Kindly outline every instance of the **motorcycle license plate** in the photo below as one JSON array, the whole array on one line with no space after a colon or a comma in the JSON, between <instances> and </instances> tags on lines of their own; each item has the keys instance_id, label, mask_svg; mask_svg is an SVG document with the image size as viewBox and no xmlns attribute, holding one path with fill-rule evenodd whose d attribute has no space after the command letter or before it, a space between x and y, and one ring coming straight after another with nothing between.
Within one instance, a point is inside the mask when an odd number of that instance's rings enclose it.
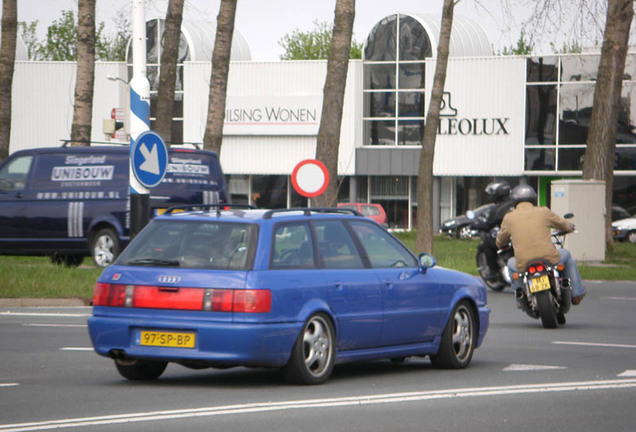
<instances>
[{"instance_id":1,"label":"motorcycle license plate","mask_svg":"<svg viewBox=\"0 0 636 432\"><path fill-rule=\"evenodd\" d=\"M529 288L531 293L541 292L550 289L550 283L549 279L547 275L544 275L537 278L529 279Z\"/></svg>"}]
</instances>

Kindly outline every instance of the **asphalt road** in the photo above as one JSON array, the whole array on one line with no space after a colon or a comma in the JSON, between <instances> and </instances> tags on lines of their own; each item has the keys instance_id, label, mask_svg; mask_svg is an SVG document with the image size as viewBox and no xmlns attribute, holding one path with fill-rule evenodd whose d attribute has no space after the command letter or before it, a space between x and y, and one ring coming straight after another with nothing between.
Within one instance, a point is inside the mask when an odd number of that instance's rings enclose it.
<instances>
[{"instance_id":1,"label":"asphalt road","mask_svg":"<svg viewBox=\"0 0 636 432\"><path fill-rule=\"evenodd\" d=\"M515 308L511 292L489 294L492 309L491 326L483 346L477 350L470 368L460 371L434 370L427 359L410 359L401 365L387 361L340 365L330 380L322 386L308 387L285 385L277 371L260 369L191 370L172 364L159 380L148 383L128 382L119 376L110 360L92 353L85 323L91 308L0 308L0 431L75 430L100 431L414 431L583 431L636 431L636 283L585 282L588 294L583 304L570 310L566 326L556 330L546 330Z\"/></svg>"}]
</instances>

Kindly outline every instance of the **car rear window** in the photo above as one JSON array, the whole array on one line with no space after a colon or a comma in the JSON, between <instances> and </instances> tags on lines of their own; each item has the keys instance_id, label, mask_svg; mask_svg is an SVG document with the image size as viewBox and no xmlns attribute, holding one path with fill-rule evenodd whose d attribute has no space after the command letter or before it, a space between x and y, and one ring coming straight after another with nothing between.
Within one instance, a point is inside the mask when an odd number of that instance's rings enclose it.
<instances>
[{"instance_id":1,"label":"car rear window","mask_svg":"<svg viewBox=\"0 0 636 432\"><path fill-rule=\"evenodd\" d=\"M153 266L162 267L166 266L197 269L215 269L246 270L252 268L257 236L257 228L256 224L211 221L161 220L155 220L135 238L119 257L116 264L136 266Z\"/></svg>"},{"instance_id":2,"label":"car rear window","mask_svg":"<svg viewBox=\"0 0 636 432\"><path fill-rule=\"evenodd\" d=\"M361 209L361 214L364 216L375 216L380 215L380 210L375 206L367 205L363 205Z\"/></svg>"}]
</instances>

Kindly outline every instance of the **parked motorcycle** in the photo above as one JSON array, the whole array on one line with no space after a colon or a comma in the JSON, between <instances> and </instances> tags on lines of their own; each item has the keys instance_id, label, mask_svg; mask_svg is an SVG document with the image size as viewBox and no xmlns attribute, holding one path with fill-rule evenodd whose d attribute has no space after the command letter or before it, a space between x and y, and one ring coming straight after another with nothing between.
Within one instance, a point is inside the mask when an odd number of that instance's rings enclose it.
<instances>
[{"instance_id":1,"label":"parked motorcycle","mask_svg":"<svg viewBox=\"0 0 636 432\"><path fill-rule=\"evenodd\" d=\"M562 263L554 264L541 258L530 261L525 272L513 273L512 278L521 278L523 283L517 299L519 306L526 314L535 319L540 319L544 328L555 328L566 323L565 314L569 311L571 304L570 280L563 276L564 267ZM566 233L560 231L552 234L555 244L562 248ZM572 214L566 214L565 218L572 217Z\"/></svg>"}]
</instances>

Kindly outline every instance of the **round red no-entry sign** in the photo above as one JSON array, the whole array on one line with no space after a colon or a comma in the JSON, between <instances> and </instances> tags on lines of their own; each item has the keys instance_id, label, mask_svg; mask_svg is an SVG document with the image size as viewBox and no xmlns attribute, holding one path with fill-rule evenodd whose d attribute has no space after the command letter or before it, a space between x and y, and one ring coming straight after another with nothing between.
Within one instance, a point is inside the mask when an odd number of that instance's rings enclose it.
<instances>
[{"instance_id":1,"label":"round red no-entry sign","mask_svg":"<svg viewBox=\"0 0 636 432\"><path fill-rule=\"evenodd\" d=\"M324 164L318 160L312 159L306 159L297 164L292 173L291 181L294 188L300 195L308 198L312 198L321 195L327 188L329 180L329 174Z\"/></svg>"}]
</instances>

